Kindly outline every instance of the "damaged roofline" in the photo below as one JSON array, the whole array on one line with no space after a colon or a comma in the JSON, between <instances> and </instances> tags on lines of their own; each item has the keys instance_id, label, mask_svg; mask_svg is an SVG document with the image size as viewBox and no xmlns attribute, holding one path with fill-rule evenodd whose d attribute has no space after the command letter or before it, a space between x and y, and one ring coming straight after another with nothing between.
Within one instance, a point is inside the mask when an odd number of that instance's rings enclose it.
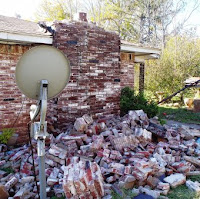
<instances>
[{"instance_id":1,"label":"damaged roofline","mask_svg":"<svg viewBox=\"0 0 200 199\"><path fill-rule=\"evenodd\" d=\"M52 44L53 42L53 38L49 37L35 36L19 34L15 34L11 33L0 32L0 43L16 42L17 43L35 43Z\"/></svg>"},{"instance_id":2,"label":"damaged roofline","mask_svg":"<svg viewBox=\"0 0 200 199\"><path fill-rule=\"evenodd\" d=\"M160 49L151 48L138 46L131 44L127 44L121 43L121 47L120 48L121 52L130 52L143 53L152 54L156 54L160 55L161 51Z\"/></svg>"}]
</instances>

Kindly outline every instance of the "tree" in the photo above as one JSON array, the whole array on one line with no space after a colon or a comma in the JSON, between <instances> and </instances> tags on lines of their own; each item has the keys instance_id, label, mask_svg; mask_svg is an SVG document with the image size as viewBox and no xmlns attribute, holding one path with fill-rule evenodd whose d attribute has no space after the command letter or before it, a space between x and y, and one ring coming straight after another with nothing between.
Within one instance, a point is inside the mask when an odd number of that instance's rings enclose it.
<instances>
[{"instance_id":1,"label":"tree","mask_svg":"<svg viewBox=\"0 0 200 199\"><path fill-rule=\"evenodd\" d=\"M59 20L68 19L72 20L74 15L77 11L77 0L53 0L55 1L49 0L42 0L42 1L35 15L36 20L49 21Z\"/></svg>"},{"instance_id":2,"label":"tree","mask_svg":"<svg viewBox=\"0 0 200 199\"><path fill-rule=\"evenodd\" d=\"M200 2L197 0L192 0L194 3L194 5L186 17L182 20L176 21L177 16L184 10L187 5L187 0L116 0L85 0L84 3L78 2L78 0L42 0L41 4L36 15L36 19L49 21L67 19L73 19L74 14L82 10L86 11L89 15L89 20L96 22L98 26L101 26L108 30L114 31L118 33L122 39L155 46L165 46L167 39L170 35L175 35L179 34L184 27L184 25L190 17L194 10L198 9ZM176 23L174 27L172 27L172 23Z\"/></svg>"},{"instance_id":3,"label":"tree","mask_svg":"<svg viewBox=\"0 0 200 199\"><path fill-rule=\"evenodd\" d=\"M98 26L101 26L107 30L114 31L118 33L121 37L123 39L132 40L136 40L137 35L134 24L135 20L130 13L132 13L132 8L134 7L135 3L132 2L134 1L126 0L128 1L118 0L97 0L93 1L91 0L86 1L88 2L85 6L86 9L89 15L90 20L97 23Z\"/></svg>"},{"instance_id":4,"label":"tree","mask_svg":"<svg viewBox=\"0 0 200 199\"><path fill-rule=\"evenodd\" d=\"M183 82L190 76L199 76L200 72L200 39L191 38L187 36L176 36L178 37L173 37L167 42L166 47L163 51L161 56L159 60L151 61L147 63L146 71L145 84L146 89L156 95L156 91L164 91L165 95L169 95L176 91L180 89L184 86Z\"/></svg>"},{"instance_id":5,"label":"tree","mask_svg":"<svg viewBox=\"0 0 200 199\"><path fill-rule=\"evenodd\" d=\"M147 0L140 0L142 1L137 1L138 3L138 15L137 15L139 23L138 25L139 29L139 33L140 37L139 41L140 43L157 45L164 44L166 36L168 25L170 25L172 21L173 16L177 15L180 11L183 6L179 6L179 9L175 8L174 7L174 1L172 0L151 0L145 1Z\"/></svg>"},{"instance_id":6,"label":"tree","mask_svg":"<svg viewBox=\"0 0 200 199\"><path fill-rule=\"evenodd\" d=\"M88 14L91 21L95 22L98 26L102 26L102 20L105 10L104 11L105 5L105 1L103 0L87 0L84 5L81 6L83 6L83 10L85 10Z\"/></svg>"},{"instance_id":7,"label":"tree","mask_svg":"<svg viewBox=\"0 0 200 199\"><path fill-rule=\"evenodd\" d=\"M199 7L200 3L198 0L193 0L193 6L189 11L187 16L185 16L182 20L176 21L176 19L179 15L187 6L187 0L125 0L127 1L119 0L95 0L99 3L92 3L92 21L98 21L98 25L102 26L107 29L117 32L121 37L123 39L130 40L144 44L156 46L165 46L167 39L170 35L174 36L180 34L183 29L184 29L184 25L191 16L194 11ZM176 24L173 28L172 24Z\"/></svg>"},{"instance_id":8,"label":"tree","mask_svg":"<svg viewBox=\"0 0 200 199\"><path fill-rule=\"evenodd\" d=\"M193 4L192 8L188 10L187 14L181 19L177 20L177 19L182 12L183 11L187 8L188 4L188 1L186 0L164 0L164 6L160 8L162 9L160 10L161 16L160 20L161 26L161 39L162 47L165 47L165 45L167 41L167 37L169 37L179 35L186 30L184 26L186 23L190 18L193 12L200 6L200 2L197 0L191 0L190 3L194 3Z\"/></svg>"}]
</instances>

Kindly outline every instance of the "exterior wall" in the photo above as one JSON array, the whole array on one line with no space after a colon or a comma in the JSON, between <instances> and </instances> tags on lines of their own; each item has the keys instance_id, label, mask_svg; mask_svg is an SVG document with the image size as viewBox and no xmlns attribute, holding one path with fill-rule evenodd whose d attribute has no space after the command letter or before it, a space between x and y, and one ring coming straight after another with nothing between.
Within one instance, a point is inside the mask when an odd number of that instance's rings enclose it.
<instances>
[{"instance_id":1,"label":"exterior wall","mask_svg":"<svg viewBox=\"0 0 200 199\"><path fill-rule=\"evenodd\" d=\"M120 80L120 64L119 60L120 52L120 40L119 36L113 33L107 32L105 30L87 22L76 22L68 24L59 23L55 24L56 32L54 39L54 46L63 51L70 61L71 69L71 77L70 82L59 97L58 102L58 118L57 125L63 129L67 128L67 123L74 120L77 117L87 113L93 115L94 117L107 116L114 114L119 114L119 108Z\"/></svg>"},{"instance_id":2,"label":"exterior wall","mask_svg":"<svg viewBox=\"0 0 200 199\"><path fill-rule=\"evenodd\" d=\"M28 124L30 121L29 111L32 104L37 104L37 100L31 100L25 97L18 88L15 81L15 68L18 61L23 54L30 49L37 45L16 45L0 44L0 132L4 128L14 128L16 133L19 135L18 138L17 143L21 144L28 142ZM55 99L48 101L49 106L48 107L48 114L47 119L50 129L52 129L52 123L54 122L56 113L56 106Z\"/></svg>"},{"instance_id":3,"label":"exterior wall","mask_svg":"<svg viewBox=\"0 0 200 199\"><path fill-rule=\"evenodd\" d=\"M134 86L134 64L133 62L121 60L120 70L121 74L120 73L121 79L121 88L123 88L127 86L131 87L132 89Z\"/></svg>"},{"instance_id":4,"label":"exterior wall","mask_svg":"<svg viewBox=\"0 0 200 199\"><path fill-rule=\"evenodd\" d=\"M132 89L134 86L134 63L135 57L134 53L121 52L120 55L121 64L120 65L120 70L121 84L121 88L123 88L127 86L131 87Z\"/></svg>"},{"instance_id":5,"label":"exterior wall","mask_svg":"<svg viewBox=\"0 0 200 199\"><path fill-rule=\"evenodd\" d=\"M61 50L70 61L71 69L71 75L70 82L59 96L53 99L48 102L48 112L47 116L48 126L48 131L57 133L67 129L69 123L74 121L76 117L79 117L86 113L93 115L93 117L110 116L119 114L119 107L121 87L128 86L133 86L133 64L122 62L120 67L120 37L114 33L108 32L92 24L84 22L60 23L56 22L55 27L56 33L54 37L54 46ZM29 113L30 104L36 104L36 101L30 100L23 96L17 87L15 80L15 67L20 57L34 45L16 45L0 44L0 125L0 129L14 127L19 136L17 143L20 144L28 142L28 133L27 124L30 120Z\"/></svg>"},{"instance_id":6,"label":"exterior wall","mask_svg":"<svg viewBox=\"0 0 200 199\"><path fill-rule=\"evenodd\" d=\"M16 129L16 131L19 135L18 142L27 142L28 138L27 129L27 124L29 121L29 108L32 102L25 97L23 97L17 86L15 82L15 67L18 61L22 54L31 48L31 46L11 45L4 44L0 44L0 132L4 128L9 128L11 127Z\"/></svg>"}]
</instances>

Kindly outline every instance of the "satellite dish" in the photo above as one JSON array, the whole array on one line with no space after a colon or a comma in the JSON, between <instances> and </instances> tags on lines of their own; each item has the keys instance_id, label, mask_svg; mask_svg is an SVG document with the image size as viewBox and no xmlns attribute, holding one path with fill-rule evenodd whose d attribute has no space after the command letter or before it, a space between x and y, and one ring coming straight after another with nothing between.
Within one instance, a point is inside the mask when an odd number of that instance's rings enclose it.
<instances>
[{"instance_id":1,"label":"satellite dish","mask_svg":"<svg viewBox=\"0 0 200 199\"><path fill-rule=\"evenodd\" d=\"M60 93L65 87L69 80L70 76L70 69L69 62L66 58L62 52L55 48L50 46L39 46L31 49L24 54L21 58L17 64L15 74L17 84L19 88L22 92L24 94L29 98L34 99L38 99L40 90L40 81L44 79L48 81L48 93L47 98L49 99L54 97Z\"/></svg>"},{"instance_id":2,"label":"satellite dish","mask_svg":"<svg viewBox=\"0 0 200 199\"><path fill-rule=\"evenodd\" d=\"M47 121L45 121L46 117L47 107L47 99L53 98L61 92L65 87L69 80L70 76L70 69L69 62L62 52L55 48L50 46L39 46L31 49L24 54L21 58L17 64L15 74L17 84L20 90L29 98L34 99L38 99L37 106L32 104L30 113L31 121L31 134L37 142L37 153L39 157L39 169L40 191L40 199L46 199L46 186L45 163L45 140L48 135L47 130ZM39 122L35 122L35 120L40 114L40 118Z\"/></svg>"}]
</instances>

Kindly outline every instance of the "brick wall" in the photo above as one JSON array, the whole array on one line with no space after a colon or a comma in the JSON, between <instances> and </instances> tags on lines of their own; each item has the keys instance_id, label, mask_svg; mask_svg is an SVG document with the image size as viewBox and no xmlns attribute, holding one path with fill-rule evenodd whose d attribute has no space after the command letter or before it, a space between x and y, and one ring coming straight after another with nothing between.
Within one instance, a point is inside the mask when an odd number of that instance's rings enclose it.
<instances>
[{"instance_id":1,"label":"brick wall","mask_svg":"<svg viewBox=\"0 0 200 199\"><path fill-rule=\"evenodd\" d=\"M15 82L15 67L18 61L22 54L31 48L31 46L11 45L4 44L0 44L0 130L3 128L14 127L19 135L19 142L27 142L27 123L29 120L29 109L31 101L24 97L22 95L17 86ZM21 113L19 116L19 112Z\"/></svg>"},{"instance_id":2,"label":"brick wall","mask_svg":"<svg viewBox=\"0 0 200 199\"><path fill-rule=\"evenodd\" d=\"M56 34L54 38L54 46L63 51L70 61L71 69L71 78L69 84L59 97L58 102L58 126L62 128L66 128L69 121L74 121L75 117L82 115L85 113L89 113L97 117L103 115L119 114L119 104L120 82L119 83L120 75L120 64L119 60L120 46L120 37L114 33L106 32L105 30L87 22L75 22L69 24L57 23L55 24L56 30Z\"/></svg>"},{"instance_id":3,"label":"brick wall","mask_svg":"<svg viewBox=\"0 0 200 199\"><path fill-rule=\"evenodd\" d=\"M92 24L85 22L80 22L62 23L56 22L55 27L56 33L54 37L54 46L61 50L70 61L71 69L71 77L68 85L58 97L53 99L48 102L48 111L47 118L49 131L58 132L67 129L69 123L74 121L76 117L80 117L87 112L95 117L107 116L115 114L119 114L119 100L121 87L133 85L133 64L123 63L120 65L120 37L114 33L108 32ZM18 119L14 127L19 135L18 144L26 143L28 139L27 128L27 124L30 120L29 113L30 104L36 104L36 101L30 100L22 96L15 83L14 78L15 67L20 57L33 46L0 44L0 103L0 129L7 127L12 127L17 117ZM23 101L23 106L19 118L18 115Z\"/></svg>"},{"instance_id":4,"label":"brick wall","mask_svg":"<svg viewBox=\"0 0 200 199\"><path fill-rule=\"evenodd\" d=\"M121 60L120 69L121 75L120 73L121 79L121 86L122 88L128 86L132 88L134 87L134 63L131 61L129 61Z\"/></svg>"}]
</instances>

